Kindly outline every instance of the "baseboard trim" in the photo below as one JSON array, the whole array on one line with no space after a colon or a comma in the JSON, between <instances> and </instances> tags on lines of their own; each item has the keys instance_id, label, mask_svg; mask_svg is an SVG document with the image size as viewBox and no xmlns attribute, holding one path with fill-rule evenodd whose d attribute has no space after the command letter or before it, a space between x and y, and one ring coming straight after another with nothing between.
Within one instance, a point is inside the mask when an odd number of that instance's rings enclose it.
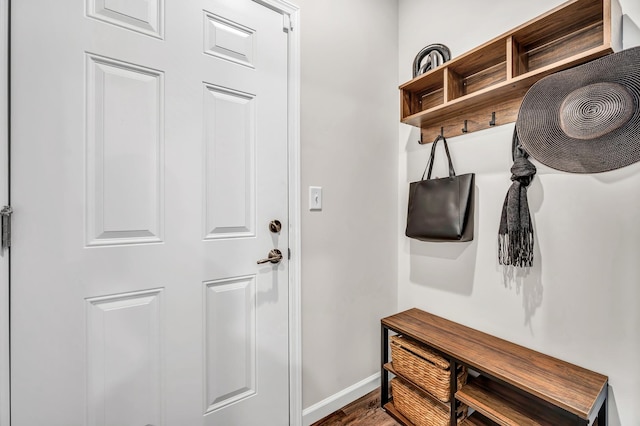
<instances>
[{"instance_id":1,"label":"baseboard trim","mask_svg":"<svg viewBox=\"0 0 640 426\"><path fill-rule=\"evenodd\" d=\"M380 386L380 372L373 375L329 397L303 410L303 426L308 426L329 415L361 397L367 394Z\"/></svg>"}]
</instances>

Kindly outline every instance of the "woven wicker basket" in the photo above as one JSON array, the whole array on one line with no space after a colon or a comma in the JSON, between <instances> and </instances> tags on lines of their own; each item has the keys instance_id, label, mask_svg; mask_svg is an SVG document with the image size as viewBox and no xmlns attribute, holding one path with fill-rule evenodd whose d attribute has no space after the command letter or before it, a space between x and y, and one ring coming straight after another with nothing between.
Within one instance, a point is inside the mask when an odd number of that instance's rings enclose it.
<instances>
[{"instance_id":1,"label":"woven wicker basket","mask_svg":"<svg viewBox=\"0 0 640 426\"><path fill-rule=\"evenodd\" d=\"M413 386L397 377L391 380L391 389L395 408L410 421L416 426L446 426L450 425L450 413L448 407L441 403L423 394ZM459 423L465 419L469 408L464 404L460 404L457 414L457 422Z\"/></svg>"},{"instance_id":2,"label":"woven wicker basket","mask_svg":"<svg viewBox=\"0 0 640 426\"><path fill-rule=\"evenodd\" d=\"M447 360L414 340L403 336L390 336L392 365L397 372L431 394L442 402L448 402L450 398L450 365ZM460 365L457 375L457 386L459 390L467 380L467 372L466 367Z\"/></svg>"}]
</instances>

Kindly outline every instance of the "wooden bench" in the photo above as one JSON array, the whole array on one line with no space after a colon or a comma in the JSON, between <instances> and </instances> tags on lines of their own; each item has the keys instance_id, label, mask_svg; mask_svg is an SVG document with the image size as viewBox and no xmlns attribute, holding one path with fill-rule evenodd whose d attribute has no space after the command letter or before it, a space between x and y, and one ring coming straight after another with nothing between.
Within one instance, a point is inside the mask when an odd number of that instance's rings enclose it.
<instances>
[{"instance_id":1,"label":"wooden bench","mask_svg":"<svg viewBox=\"0 0 640 426\"><path fill-rule=\"evenodd\" d=\"M449 412L454 413L461 402L467 405L476 412L462 423L468 425L507 425L511 426L538 425L607 425L608 378L603 375L456 323L414 308L381 320L381 345L382 365L381 404L388 413L405 425L412 425L395 407L389 395L389 374L394 368L389 362L389 331L410 337L422 343L441 355L451 363L451 371L456 371L456 365L462 365L479 374L476 378L470 376L467 384L457 389L455 377L451 378L451 397L448 404ZM451 426L456 425L456 417L451 415Z\"/></svg>"}]
</instances>

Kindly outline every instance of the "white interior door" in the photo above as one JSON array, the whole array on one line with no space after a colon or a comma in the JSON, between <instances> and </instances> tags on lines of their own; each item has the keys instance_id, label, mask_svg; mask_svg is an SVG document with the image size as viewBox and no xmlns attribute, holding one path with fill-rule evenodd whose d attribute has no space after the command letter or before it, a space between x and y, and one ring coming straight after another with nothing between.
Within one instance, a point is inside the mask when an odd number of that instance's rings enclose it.
<instances>
[{"instance_id":1,"label":"white interior door","mask_svg":"<svg viewBox=\"0 0 640 426\"><path fill-rule=\"evenodd\" d=\"M12 2L11 129L11 193L14 212L11 257L11 393L13 426L102 426L285 425L289 423L288 333L287 76L287 38L282 15L251 0L21 0ZM285 254L281 263L256 264L276 247ZM283 229L273 234L267 225L277 218Z\"/></svg>"}]
</instances>

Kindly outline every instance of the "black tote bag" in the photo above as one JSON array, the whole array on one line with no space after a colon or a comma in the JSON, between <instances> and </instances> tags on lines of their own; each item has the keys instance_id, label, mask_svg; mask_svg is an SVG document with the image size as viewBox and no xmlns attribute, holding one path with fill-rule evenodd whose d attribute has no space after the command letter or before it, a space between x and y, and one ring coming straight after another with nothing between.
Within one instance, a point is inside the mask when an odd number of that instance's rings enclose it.
<instances>
[{"instance_id":1,"label":"black tote bag","mask_svg":"<svg viewBox=\"0 0 640 426\"><path fill-rule=\"evenodd\" d=\"M475 173L456 175L453 166L446 139L442 136L438 136L433 143L431 153L427 165L420 181L410 183L406 235L408 237L424 241L444 242L449 241L458 241L463 242L473 240L474 226L474 199ZM443 141L445 150L448 160L449 176L444 178L431 179L436 147L439 140ZM427 178L423 179L428 169Z\"/></svg>"}]
</instances>

